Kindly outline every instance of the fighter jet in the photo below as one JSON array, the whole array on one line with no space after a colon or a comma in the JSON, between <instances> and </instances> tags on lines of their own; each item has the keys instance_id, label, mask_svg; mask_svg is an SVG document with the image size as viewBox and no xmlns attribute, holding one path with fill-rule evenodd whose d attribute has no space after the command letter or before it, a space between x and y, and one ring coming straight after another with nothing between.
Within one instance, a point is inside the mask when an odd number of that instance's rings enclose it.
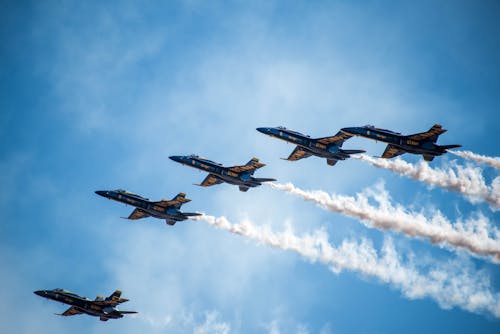
<instances>
[{"instance_id":1,"label":"fighter jet","mask_svg":"<svg viewBox=\"0 0 500 334\"><path fill-rule=\"evenodd\" d=\"M135 220L145 218L151 216L156 218L165 219L167 224L173 226L176 222L188 219L192 216L198 216L202 214L198 213L192 213L180 212L179 210L183 204L192 201L185 197L186 193L180 193L171 200L162 199L161 201L155 202L128 191L119 189L120 190L102 191L96 191L95 193L101 196L136 207L136 209L125 219Z\"/></svg>"},{"instance_id":2,"label":"fighter jet","mask_svg":"<svg viewBox=\"0 0 500 334\"><path fill-rule=\"evenodd\" d=\"M45 298L54 300L66 304L71 305L71 307L61 314L56 314L62 316L71 316L79 314L86 314L99 317L101 321L106 321L110 319L115 319L122 318L124 314L135 314L135 311L121 311L116 309L117 305L129 300L121 297L121 291L117 290L111 295L105 299L101 296L97 296L95 300L89 300L88 298L80 296L76 294L62 289L57 288L52 290L44 290L34 291L35 294Z\"/></svg>"},{"instance_id":3,"label":"fighter jet","mask_svg":"<svg viewBox=\"0 0 500 334\"><path fill-rule=\"evenodd\" d=\"M370 125L359 127L342 128L340 132L354 136L360 136L384 142L388 144L381 158L392 158L405 153L419 154L423 155L424 160L428 161L432 161L435 156L439 156L447 152L448 149L462 147L458 144L446 145L437 145L436 142L439 136L447 131L441 125L435 124L429 131L406 136L386 129L375 128L374 126Z\"/></svg>"},{"instance_id":4,"label":"fighter jet","mask_svg":"<svg viewBox=\"0 0 500 334\"><path fill-rule=\"evenodd\" d=\"M256 158L252 158L246 165L241 166L225 167L220 164L196 155L190 155L188 156L170 156L169 158L179 163L196 168L209 173L200 185L206 187L225 182L231 184L239 186L239 190L245 192L251 187L255 187L260 186L262 182L276 181L276 179L270 178L254 178L253 175L256 169L266 166Z\"/></svg>"},{"instance_id":5,"label":"fighter jet","mask_svg":"<svg viewBox=\"0 0 500 334\"><path fill-rule=\"evenodd\" d=\"M326 160L328 165L333 166L340 160L344 160L350 157L351 154L364 153L364 150L346 150L340 149L344 142L344 141L353 136L340 132L338 132L335 136L320 138L310 138L310 136L278 126L280 127L270 128L265 127L257 128L258 131L265 134L297 145L288 158L283 160L294 161L309 157L312 155L327 159Z\"/></svg>"}]
</instances>

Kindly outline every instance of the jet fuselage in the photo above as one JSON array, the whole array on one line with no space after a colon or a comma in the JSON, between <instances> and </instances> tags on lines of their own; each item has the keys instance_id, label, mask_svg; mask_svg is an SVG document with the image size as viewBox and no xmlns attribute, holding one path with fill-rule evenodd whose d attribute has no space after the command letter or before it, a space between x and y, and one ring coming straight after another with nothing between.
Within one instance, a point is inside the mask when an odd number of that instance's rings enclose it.
<instances>
[{"instance_id":1,"label":"jet fuselage","mask_svg":"<svg viewBox=\"0 0 500 334\"><path fill-rule=\"evenodd\" d=\"M56 289L52 290L40 290L33 292L39 296L56 301L75 307L79 312L94 316L110 319L122 318L123 314L113 306L107 305L99 305L99 302L94 301L71 292L60 289ZM121 298L120 302L124 302L129 300Z\"/></svg>"},{"instance_id":2,"label":"jet fuselage","mask_svg":"<svg viewBox=\"0 0 500 334\"><path fill-rule=\"evenodd\" d=\"M171 206L166 207L158 205L158 203L129 192L124 190L113 190L109 191L96 191L96 194L125 204L133 206L153 217L170 221L183 221L189 218L181 212L178 208Z\"/></svg>"},{"instance_id":3,"label":"jet fuselage","mask_svg":"<svg viewBox=\"0 0 500 334\"><path fill-rule=\"evenodd\" d=\"M396 147L399 149L408 153L418 154L426 156L438 156L446 153L449 148L459 147L462 145L437 145L434 141L425 139L421 140L411 139L412 135L408 136L385 129L378 128L371 126L364 126L362 127L356 127L342 128L341 131L350 135L359 136L386 143ZM442 130L444 133L446 130Z\"/></svg>"},{"instance_id":4,"label":"jet fuselage","mask_svg":"<svg viewBox=\"0 0 500 334\"><path fill-rule=\"evenodd\" d=\"M249 187L255 187L260 186L262 182L275 181L275 179L254 178L252 175L255 170L244 172L238 172L232 171L230 167L225 167L220 164L204 158L202 158L196 155L190 155L188 156L170 156L169 158L172 160L187 166L195 168L213 175L222 181L234 185Z\"/></svg>"},{"instance_id":5,"label":"jet fuselage","mask_svg":"<svg viewBox=\"0 0 500 334\"><path fill-rule=\"evenodd\" d=\"M328 145L318 142L318 140L298 132L281 127L262 127L256 129L262 133L299 146L304 150L309 153L316 156L329 159L344 160L350 157L350 154L357 153L363 153L363 150L344 150L340 148L340 146L333 144Z\"/></svg>"}]
</instances>

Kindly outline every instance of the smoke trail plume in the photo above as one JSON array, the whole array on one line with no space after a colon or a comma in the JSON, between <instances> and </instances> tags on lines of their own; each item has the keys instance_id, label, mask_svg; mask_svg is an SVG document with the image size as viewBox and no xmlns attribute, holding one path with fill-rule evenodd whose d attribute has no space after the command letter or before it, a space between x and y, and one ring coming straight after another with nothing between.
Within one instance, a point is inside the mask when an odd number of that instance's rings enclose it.
<instances>
[{"instance_id":1,"label":"smoke trail plume","mask_svg":"<svg viewBox=\"0 0 500 334\"><path fill-rule=\"evenodd\" d=\"M475 255L493 257L493 261L500 262L500 231L489 223L488 219L481 214L475 219L471 219L453 224L439 212L430 217L420 213L408 211L400 205L391 203L389 195L382 185L378 185L375 189L368 189L358 194L354 197L335 194L329 194L323 191L305 191L297 188L291 183L284 184L266 183L270 187L281 190L300 197L330 211L357 218L366 226L383 230L389 229L400 232L411 237L420 237L429 239L432 243L466 250ZM377 206L370 204L370 199L377 203Z\"/></svg>"},{"instance_id":2,"label":"smoke trail plume","mask_svg":"<svg viewBox=\"0 0 500 334\"><path fill-rule=\"evenodd\" d=\"M468 159L475 161L479 163L485 163L495 168L496 169L500 169L500 157L492 157L476 154L470 151L450 151L448 152L463 158Z\"/></svg>"},{"instance_id":3,"label":"smoke trail plume","mask_svg":"<svg viewBox=\"0 0 500 334\"><path fill-rule=\"evenodd\" d=\"M480 272L473 272L461 263L448 263L442 267L428 269L425 275L419 273L414 265L402 262L400 257L394 247L391 239L387 238L379 254L368 240L363 240L359 243L352 241L343 241L341 245L337 247L331 245L325 232L321 230L301 237L296 235L290 228L280 233L275 233L267 227L257 226L247 219L239 224L232 224L224 217L217 218L212 216L203 215L195 218L206 222L214 226L274 247L286 250L291 250L302 255L313 262L319 262L329 265L332 271L337 273L343 270L358 272L364 275L374 277L399 289L408 299L413 299L429 297L433 299L442 307L446 309L456 306L472 312L487 312L498 318L500 317L500 294L492 291L488 276Z\"/></svg>"},{"instance_id":4,"label":"smoke trail plume","mask_svg":"<svg viewBox=\"0 0 500 334\"><path fill-rule=\"evenodd\" d=\"M431 168L428 163L422 161L416 165L404 161L398 158L392 160L372 157L365 155L356 155L351 157L365 161L376 167L390 170L397 173L428 184L440 187L463 194L472 202L485 201L491 204L494 210L500 208L500 190L486 185L480 168L471 167L469 166L465 167L454 164L454 168L445 169Z\"/></svg>"}]
</instances>

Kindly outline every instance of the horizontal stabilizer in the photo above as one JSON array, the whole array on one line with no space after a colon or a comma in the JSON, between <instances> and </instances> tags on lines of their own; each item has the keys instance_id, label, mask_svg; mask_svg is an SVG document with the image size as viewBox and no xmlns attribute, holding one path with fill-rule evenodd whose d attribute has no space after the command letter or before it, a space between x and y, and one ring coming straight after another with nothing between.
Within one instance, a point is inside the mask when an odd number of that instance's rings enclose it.
<instances>
[{"instance_id":1,"label":"horizontal stabilizer","mask_svg":"<svg viewBox=\"0 0 500 334\"><path fill-rule=\"evenodd\" d=\"M122 310L118 311L120 314L136 314L139 312L135 311L120 311Z\"/></svg>"},{"instance_id":2,"label":"horizontal stabilizer","mask_svg":"<svg viewBox=\"0 0 500 334\"><path fill-rule=\"evenodd\" d=\"M201 213L186 212L182 212L182 216L183 215L187 217L196 216L200 216L203 214Z\"/></svg>"},{"instance_id":3,"label":"horizontal stabilizer","mask_svg":"<svg viewBox=\"0 0 500 334\"><path fill-rule=\"evenodd\" d=\"M342 150L342 152L350 155L353 154L359 154L367 152L364 150Z\"/></svg>"},{"instance_id":4,"label":"horizontal stabilizer","mask_svg":"<svg viewBox=\"0 0 500 334\"><path fill-rule=\"evenodd\" d=\"M272 178L254 178L255 181L260 182L272 182L277 181L276 179Z\"/></svg>"},{"instance_id":5,"label":"horizontal stabilizer","mask_svg":"<svg viewBox=\"0 0 500 334\"><path fill-rule=\"evenodd\" d=\"M452 144L450 145L442 145L438 147L445 150L449 149L462 147L462 145L458 144Z\"/></svg>"}]
</instances>

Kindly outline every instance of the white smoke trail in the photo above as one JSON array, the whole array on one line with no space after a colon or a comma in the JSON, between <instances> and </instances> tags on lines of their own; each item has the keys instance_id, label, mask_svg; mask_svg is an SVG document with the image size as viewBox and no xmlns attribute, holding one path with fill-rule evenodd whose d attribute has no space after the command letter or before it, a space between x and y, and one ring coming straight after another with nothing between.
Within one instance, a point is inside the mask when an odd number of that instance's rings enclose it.
<instances>
[{"instance_id":1,"label":"white smoke trail","mask_svg":"<svg viewBox=\"0 0 500 334\"><path fill-rule=\"evenodd\" d=\"M291 250L300 254L313 262L317 261L329 265L332 271L337 273L343 270L348 270L358 272L364 275L374 277L399 289L408 299L413 299L429 297L433 299L442 307L446 309L456 306L472 312L487 312L498 318L500 317L500 294L492 291L488 276L480 272L474 272L462 263L448 263L440 268L432 268L424 275L419 273L413 264L402 263L401 258L396 251L390 238L386 239L379 255L369 241L363 239L360 243L352 241L343 241L340 246L335 247L329 243L326 233L322 229L301 237L295 235L290 228L280 233L275 233L268 227L257 226L247 219L239 224L232 224L224 217L217 218L212 216L203 215L194 219L204 221L214 226L274 247L286 250Z\"/></svg>"},{"instance_id":2,"label":"white smoke trail","mask_svg":"<svg viewBox=\"0 0 500 334\"><path fill-rule=\"evenodd\" d=\"M463 158L468 159L475 161L479 163L485 163L495 168L496 169L500 169L500 157L491 157L477 154L470 151L457 151L453 150L455 151L450 151L448 152Z\"/></svg>"},{"instance_id":3,"label":"white smoke trail","mask_svg":"<svg viewBox=\"0 0 500 334\"><path fill-rule=\"evenodd\" d=\"M333 194L329 194L323 191L307 191L297 188L291 183L284 184L266 183L270 187L281 190L300 197L330 211L357 218L366 226L384 230L389 229L403 233L408 236L428 238L432 243L464 249L475 255L484 256L492 256L494 262L500 262L500 232L496 227L491 225L486 217L480 214L477 218L453 224L445 217L439 211L429 218L421 213L408 211L400 205L391 203L389 195L382 184L373 189L368 189L361 193L356 194L356 197ZM370 204L370 198L377 202L378 206Z\"/></svg>"},{"instance_id":4,"label":"white smoke trail","mask_svg":"<svg viewBox=\"0 0 500 334\"><path fill-rule=\"evenodd\" d=\"M452 164L454 168L443 169L435 168L431 168L428 163L422 161L416 165L404 161L398 158L392 160L372 157L365 155L356 155L351 157L365 161L376 167L390 170L397 173L428 184L441 187L449 190L458 192L464 195L474 203L481 201L485 201L491 204L494 210L500 209L500 190L486 185L480 168L469 166L465 167L454 164Z\"/></svg>"}]
</instances>

